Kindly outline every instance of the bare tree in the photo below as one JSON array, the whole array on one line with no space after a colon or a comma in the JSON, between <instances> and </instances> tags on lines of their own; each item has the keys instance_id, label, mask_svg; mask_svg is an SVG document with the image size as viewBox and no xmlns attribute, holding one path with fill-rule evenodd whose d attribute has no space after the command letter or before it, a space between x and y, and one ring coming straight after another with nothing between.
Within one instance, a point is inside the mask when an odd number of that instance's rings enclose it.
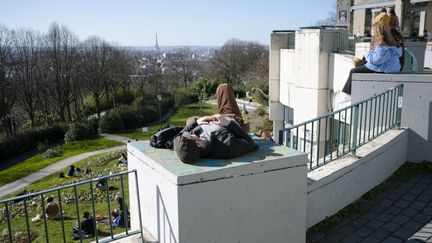
<instances>
[{"instance_id":1,"label":"bare tree","mask_svg":"<svg viewBox=\"0 0 432 243\"><path fill-rule=\"evenodd\" d=\"M50 27L47 35L45 44L46 56L50 73L48 76L50 93L56 109L61 121L72 120L72 116L70 106L73 100L72 92L73 86L73 82L76 81L76 71L78 38L65 26L60 27L57 23L53 23Z\"/></svg>"},{"instance_id":2,"label":"bare tree","mask_svg":"<svg viewBox=\"0 0 432 243\"><path fill-rule=\"evenodd\" d=\"M241 41L236 39L232 39L225 43L217 52L213 59L211 64L213 71L216 75L221 76L229 82L229 83L234 85L239 84L243 84L248 81L247 76L249 71L255 66L259 63L263 63L263 59L268 59L267 54L268 50L263 46L259 44L252 42Z\"/></svg>"},{"instance_id":3,"label":"bare tree","mask_svg":"<svg viewBox=\"0 0 432 243\"><path fill-rule=\"evenodd\" d=\"M133 73L136 66L135 60L133 58L127 50L123 50L119 47L117 47L112 49L111 57L109 62L110 68L109 76L111 80L111 88L113 99L113 104L115 108L115 100L117 93L116 93L118 88L122 88L123 101L127 100L126 96L127 92L130 88L130 76Z\"/></svg>"},{"instance_id":4,"label":"bare tree","mask_svg":"<svg viewBox=\"0 0 432 243\"><path fill-rule=\"evenodd\" d=\"M10 57L12 53L11 36L11 32L5 27L0 25L0 116L1 122L6 132L7 137L13 133L12 111L16 98L16 89L15 84L11 81L12 71L12 65Z\"/></svg>"},{"instance_id":5,"label":"bare tree","mask_svg":"<svg viewBox=\"0 0 432 243\"><path fill-rule=\"evenodd\" d=\"M14 63L13 69L14 71L13 80L20 88L17 90L19 95L18 102L20 106L26 114L31 123L31 127L35 126L35 117L40 101L39 96L40 92L40 84L41 77L38 66L39 65L41 49L41 39L40 35L30 30L20 30L13 33L13 44L14 54L11 56Z\"/></svg>"},{"instance_id":6,"label":"bare tree","mask_svg":"<svg viewBox=\"0 0 432 243\"><path fill-rule=\"evenodd\" d=\"M106 94L107 81L109 83L109 70L110 66L109 63L110 53L112 48L107 42L102 39L98 37L90 37L82 43L80 50L81 51L80 74L85 86L90 93L94 100L96 106L98 118L100 118L101 108L100 104L102 99Z\"/></svg>"}]
</instances>

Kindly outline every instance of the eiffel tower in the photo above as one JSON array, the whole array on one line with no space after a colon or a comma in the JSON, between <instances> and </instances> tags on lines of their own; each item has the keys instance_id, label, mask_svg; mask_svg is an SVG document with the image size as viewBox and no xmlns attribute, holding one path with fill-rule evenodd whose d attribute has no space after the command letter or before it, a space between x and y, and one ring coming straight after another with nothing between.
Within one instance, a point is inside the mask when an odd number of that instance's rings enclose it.
<instances>
[{"instance_id":1,"label":"eiffel tower","mask_svg":"<svg viewBox=\"0 0 432 243\"><path fill-rule=\"evenodd\" d=\"M156 34L156 40L155 44L154 51L159 52L160 52L160 46L159 48L157 33Z\"/></svg>"}]
</instances>

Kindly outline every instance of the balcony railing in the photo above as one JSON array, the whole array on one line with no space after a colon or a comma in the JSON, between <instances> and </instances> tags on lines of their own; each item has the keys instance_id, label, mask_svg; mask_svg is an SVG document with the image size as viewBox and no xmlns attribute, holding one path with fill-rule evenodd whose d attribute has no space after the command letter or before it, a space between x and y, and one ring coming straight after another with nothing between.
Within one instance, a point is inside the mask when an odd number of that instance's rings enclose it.
<instances>
[{"instance_id":1,"label":"balcony railing","mask_svg":"<svg viewBox=\"0 0 432 243\"><path fill-rule=\"evenodd\" d=\"M143 240L142 224L140 216L139 218L140 228L135 230L129 229L130 220L128 215L127 198L129 190L127 180L134 179L136 186L136 192L139 193L137 174L136 170L121 172L59 187L11 198L0 200L0 203L3 207L0 213L0 218L3 242L30 242L34 240L49 242L73 242L73 240L85 241L108 242L131 236L140 233ZM86 236L81 227L81 217L80 212L89 211L93 219L94 235ZM120 197L123 199L122 208L118 208L123 219L122 226L116 227L111 217L116 197ZM45 206L47 202L48 195L53 198L59 208L59 219L50 219L46 214ZM39 212L41 216L38 223L31 222L30 213ZM139 215L141 216L139 196L138 194L137 201ZM102 188L95 186L101 181L106 181ZM73 239L73 229L75 229L75 239ZM121 190L116 190L118 185ZM100 230L103 226L105 230Z\"/></svg>"},{"instance_id":2,"label":"balcony railing","mask_svg":"<svg viewBox=\"0 0 432 243\"><path fill-rule=\"evenodd\" d=\"M374 139L392 128L400 126L401 118L403 90L403 84L390 89L387 91L376 95L366 100L353 104L347 107L288 128L281 129L279 132L279 143L307 153L310 162L308 166L309 170L315 169L346 154L351 153L355 155L356 150L363 145Z\"/></svg>"}]
</instances>

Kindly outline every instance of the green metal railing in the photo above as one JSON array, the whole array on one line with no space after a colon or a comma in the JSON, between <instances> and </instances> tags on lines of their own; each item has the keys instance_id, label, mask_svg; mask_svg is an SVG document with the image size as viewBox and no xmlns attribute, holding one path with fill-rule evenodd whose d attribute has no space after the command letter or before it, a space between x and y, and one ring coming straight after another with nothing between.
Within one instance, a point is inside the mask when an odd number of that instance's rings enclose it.
<instances>
[{"instance_id":1,"label":"green metal railing","mask_svg":"<svg viewBox=\"0 0 432 243\"><path fill-rule=\"evenodd\" d=\"M312 170L349 153L355 154L358 148L379 136L390 129L396 127L400 127L402 107L403 85L399 85L363 101L356 103L344 108L288 128L281 129L279 132L279 143L306 153L308 154L309 163L308 168Z\"/></svg>"},{"instance_id":2,"label":"green metal railing","mask_svg":"<svg viewBox=\"0 0 432 243\"><path fill-rule=\"evenodd\" d=\"M117 173L67 185L11 198L0 200L0 203L3 207L0 213L0 220L8 234L6 236L3 232L4 242L17 242L14 236L17 232L21 232L24 222L25 226L26 241L21 238L19 241L28 242L35 240L32 235L35 231L31 229L37 227L29 218L30 209L34 204L39 203L37 211L42 215L46 215L45 206L47 203L47 195L50 195L58 205L60 214L58 219L50 219L46 216L41 216L43 231L45 242L54 242L52 239L52 234L61 231L61 241L66 242L72 242L77 239L81 242L90 240L98 242L109 242L137 234L141 234L141 238L144 243L142 227L139 195L137 195L138 215L131 215L131 217L138 217L139 221L139 229L129 230L129 222L128 209L126 204L124 179L135 179L136 192L139 193L137 171L135 170ZM123 210L123 223L122 232L118 232L115 235L113 231L114 226L111 217L111 210L113 206L114 193L123 199L123 208L118 210ZM94 235L86 237L81 227L80 211L82 212L86 210L91 212L94 228ZM71 220L75 221L78 238L73 240L72 228L70 226L66 227L66 222ZM110 187L110 181L116 181L120 180L120 190L116 192L116 187ZM97 227L104 223L109 225L109 232L103 232ZM107 214L106 218L104 222L100 222L96 215L98 214ZM95 187L100 180L105 180L105 189ZM89 193L90 197L82 197L82 191ZM65 206L74 203L74 210ZM25 220L19 221L21 214L24 214ZM90 205L83 205L84 202ZM36 240L40 241L39 236Z\"/></svg>"}]
</instances>

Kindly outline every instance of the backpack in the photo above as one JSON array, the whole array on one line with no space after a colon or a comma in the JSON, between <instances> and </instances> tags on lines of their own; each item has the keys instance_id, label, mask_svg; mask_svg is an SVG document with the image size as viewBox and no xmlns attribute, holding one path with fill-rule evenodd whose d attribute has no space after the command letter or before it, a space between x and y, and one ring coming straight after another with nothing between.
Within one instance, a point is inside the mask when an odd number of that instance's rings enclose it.
<instances>
[{"instance_id":1,"label":"backpack","mask_svg":"<svg viewBox=\"0 0 432 243\"><path fill-rule=\"evenodd\" d=\"M157 148L161 148L172 149L173 147L173 142L174 138L184 129L182 127L174 126L170 126L161 129L151 136L150 141L150 145L153 147Z\"/></svg>"}]
</instances>

